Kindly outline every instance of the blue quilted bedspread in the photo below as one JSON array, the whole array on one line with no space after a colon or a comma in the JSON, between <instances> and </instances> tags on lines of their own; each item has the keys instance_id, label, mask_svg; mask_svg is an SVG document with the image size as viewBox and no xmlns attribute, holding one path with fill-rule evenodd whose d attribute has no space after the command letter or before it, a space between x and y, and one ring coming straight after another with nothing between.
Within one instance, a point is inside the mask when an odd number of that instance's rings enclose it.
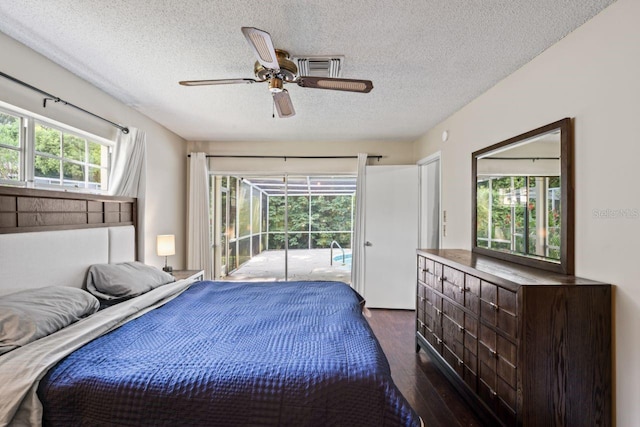
<instances>
[{"instance_id":1,"label":"blue quilted bedspread","mask_svg":"<svg viewBox=\"0 0 640 427\"><path fill-rule=\"evenodd\" d=\"M346 284L335 282L244 283L231 282L200 282L170 302L91 342L67 357L49 371L40 384L38 394L44 406L44 425L59 426L143 425L236 426L420 426L419 419L392 382L388 363L368 324L361 314L357 296Z\"/></svg>"}]
</instances>

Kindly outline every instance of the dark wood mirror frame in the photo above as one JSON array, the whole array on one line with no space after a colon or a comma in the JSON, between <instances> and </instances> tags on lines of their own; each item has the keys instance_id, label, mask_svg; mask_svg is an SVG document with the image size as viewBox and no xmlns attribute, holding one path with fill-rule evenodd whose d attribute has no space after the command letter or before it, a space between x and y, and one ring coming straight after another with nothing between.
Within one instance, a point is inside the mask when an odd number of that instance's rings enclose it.
<instances>
[{"instance_id":1,"label":"dark wood mirror frame","mask_svg":"<svg viewBox=\"0 0 640 427\"><path fill-rule=\"evenodd\" d=\"M574 192L573 157L573 141L572 122L570 118L560 120L514 137L472 153L472 252L478 253L524 265L568 275L574 275ZM477 246L477 161L483 154L548 133L560 129L561 194L560 199L561 205L560 258L559 262L550 261L526 255L489 249Z\"/></svg>"}]
</instances>

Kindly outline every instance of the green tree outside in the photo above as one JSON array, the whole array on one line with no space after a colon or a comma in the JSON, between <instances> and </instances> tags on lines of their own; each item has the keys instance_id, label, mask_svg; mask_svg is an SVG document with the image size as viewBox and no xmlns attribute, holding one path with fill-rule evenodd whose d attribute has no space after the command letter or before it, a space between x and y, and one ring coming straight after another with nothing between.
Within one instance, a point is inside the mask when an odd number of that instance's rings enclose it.
<instances>
[{"instance_id":1,"label":"green tree outside","mask_svg":"<svg viewBox=\"0 0 640 427\"><path fill-rule=\"evenodd\" d=\"M0 179L11 180L19 180L20 176L20 151L4 147L0 147ZM6 114L0 113L0 144L20 149L20 138L19 134L20 126L20 119Z\"/></svg>"}]
</instances>

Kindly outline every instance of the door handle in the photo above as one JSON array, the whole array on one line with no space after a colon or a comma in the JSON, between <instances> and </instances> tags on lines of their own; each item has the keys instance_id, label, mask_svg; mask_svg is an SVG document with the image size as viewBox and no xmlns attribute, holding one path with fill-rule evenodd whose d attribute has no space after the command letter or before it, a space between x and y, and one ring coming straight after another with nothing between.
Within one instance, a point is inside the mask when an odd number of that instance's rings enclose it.
<instances>
[{"instance_id":1,"label":"door handle","mask_svg":"<svg viewBox=\"0 0 640 427\"><path fill-rule=\"evenodd\" d=\"M367 246L370 247L374 245L369 241L366 241L364 244L364 246Z\"/></svg>"}]
</instances>

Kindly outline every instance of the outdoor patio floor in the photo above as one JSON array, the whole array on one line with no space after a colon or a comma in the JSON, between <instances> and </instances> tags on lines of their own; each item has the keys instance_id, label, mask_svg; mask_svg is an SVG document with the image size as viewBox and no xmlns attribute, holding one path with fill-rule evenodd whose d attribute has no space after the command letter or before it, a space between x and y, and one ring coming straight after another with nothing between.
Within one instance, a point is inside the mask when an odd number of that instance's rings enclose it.
<instances>
[{"instance_id":1,"label":"outdoor patio floor","mask_svg":"<svg viewBox=\"0 0 640 427\"><path fill-rule=\"evenodd\" d=\"M333 267L330 263L330 249L313 249L309 250L299 249L293 249L289 251L288 270L288 281L295 281L331 280L350 283L351 275L351 264L342 265L342 261L333 261ZM238 269L222 280L236 281L285 281L285 250L268 250L252 258ZM342 255L341 249L333 249L334 258ZM350 254L351 250L345 250L345 254Z\"/></svg>"}]
</instances>

